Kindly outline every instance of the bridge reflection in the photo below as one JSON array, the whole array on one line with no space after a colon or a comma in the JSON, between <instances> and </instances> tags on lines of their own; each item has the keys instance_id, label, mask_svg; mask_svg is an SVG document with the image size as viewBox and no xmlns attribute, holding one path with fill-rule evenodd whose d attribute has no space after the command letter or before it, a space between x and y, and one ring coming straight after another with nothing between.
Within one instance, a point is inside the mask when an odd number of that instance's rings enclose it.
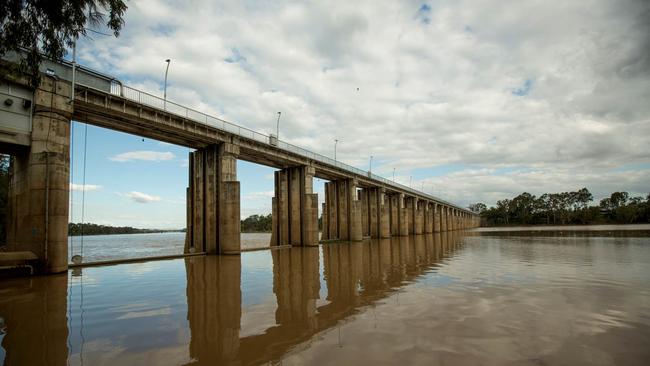
<instances>
[{"instance_id":1,"label":"bridge reflection","mask_svg":"<svg viewBox=\"0 0 650 366\"><path fill-rule=\"evenodd\" d=\"M263 307L264 311L251 318L251 305L243 302L242 288L250 290L251 283L242 281L242 260L250 260L253 256L203 256L171 261L95 268L64 275L9 279L0 281L0 365L130 364L137 365L144 363L252 365L278 361L294 348L309 345L314 336L338 325L366 308L384 300L421 276L434 270L439 263L460 247L462 231L350 243L334 243L316 247L294 247L262 253L256 258L262 259L252 293L259 297L259 286L267 285L269 298L253 305ZM250 319L254 322L255 332L249 331Z\"/></svg>"},{"instance_id":2,"label":"bridge reflection","mask_svg":"<svg viewBox=\"0 0 650 366\"><path fill-rule=\"evenodd\" d=\"M242 315L241 264L239 257L206 257L204 261L186 261L188 284L187 290L188 316L191 331L190 354L194 364L232 363L246 365L259 364L278 360L293 347L309 340L315 334L336 326L338 322L383 299L424 274L434 270L437 265L459 247L461 233L452 232L349 243L331 244L318 247L296 247L271 251L273 262L273 291L276 298L275 325L269 327L260 334L240 337L240 320ZM327 290L326 299L319 299L320 287L320 252L322 248L323 277ZM209 261L220 261L217 265L211 265Z\"/></svg>"}]
</instances>

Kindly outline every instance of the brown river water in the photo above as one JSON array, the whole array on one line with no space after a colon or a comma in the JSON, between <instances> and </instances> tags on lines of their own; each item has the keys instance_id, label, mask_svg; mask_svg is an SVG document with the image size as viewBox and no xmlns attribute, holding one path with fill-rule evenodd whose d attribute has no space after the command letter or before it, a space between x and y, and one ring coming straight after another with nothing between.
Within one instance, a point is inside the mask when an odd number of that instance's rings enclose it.
<instances>
[{"instance_id":1,"label":"brown river water","mask_svg":"<svg viewBox=\"0 0 650 366\"><path fill-rule=\"evenodd\" d=\"M435 234L351 243L332 243L310 248L293 248L248 252L238 256L205 256L77 269L58 276L0 279L0 365L459 365L650 365L650 225L633 227L610 227L600 230L544 229L544 233L509 229Z\"/></svg>"}]
</instances>

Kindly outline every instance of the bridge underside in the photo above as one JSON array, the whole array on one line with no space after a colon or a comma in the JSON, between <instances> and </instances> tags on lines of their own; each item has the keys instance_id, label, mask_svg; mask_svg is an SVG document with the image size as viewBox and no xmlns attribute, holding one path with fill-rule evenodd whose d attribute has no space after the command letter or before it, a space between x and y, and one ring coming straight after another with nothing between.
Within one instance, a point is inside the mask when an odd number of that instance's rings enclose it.
<instances>
[{"instance_id":1,"label":"bridge underside","mask_svg":"<svg viewBox=\"0 0 650 366\"><path fill-rule=\"evenodd\" d=\"M6 126L11 111L0 110L0 152L11 153L8 224L8 242L10 251L32 251L39 259L41 273L56 273L68 269L68 235L70 171L70 124L72 119L107 128L195 148L190 157L187 197L187 233L185 251L213 254L240 254L240 184L237 178L236 160L240 159L279 168L275 175L275 194L272 200L273 214L272 245L314 246L319 244L318 195L313 192L313 177L327 179L322 207L322 240L342 240L359 241L365 237L384 238L448 231L478 226L477 217L464 210L386 185L368 176L352 174L344 170L254 139L250 139L130 100L87 88L76 88L77 99L70 101L71 86L68 82L44 76L41 85L33 92L33 96L9 97L23 99L22 105L30 120L29 130L20 132ZM2 81L24 89L19 80Z\"/></svg>"}]
</instances>

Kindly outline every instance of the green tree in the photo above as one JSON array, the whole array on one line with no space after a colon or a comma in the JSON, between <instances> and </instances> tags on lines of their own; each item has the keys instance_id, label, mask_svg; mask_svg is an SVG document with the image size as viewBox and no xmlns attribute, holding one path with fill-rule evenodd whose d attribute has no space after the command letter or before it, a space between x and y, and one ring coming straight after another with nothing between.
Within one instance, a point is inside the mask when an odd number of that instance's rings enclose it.
<instances>
[{"instance_id":1,"label":"green tree","mask_svg":"<svg viewBox=\"0 0 650 366\"><path fill-rule=\"evenodd\" d=\"M470 211L480 214L487 209L487 206L483 203L473 203L475 204L470 204L468 207Z\"/></svg>"},{"instance_id":2,"label":"green tree","mask_svg":"<svg viewBox=\"0 0 650 366\"><path fill-rule=\"evenodd\" d=\"M94 27L103 24L117 37L124 23L123 15L127 8L125 2L121 0L6 0L0 2L0 57L11 51L20 52L24 55L16 71L24 72L30 75L32 85L37 86L39 82L38 68L43 55L56 60L62 59L66 52L66 48L72 47L76 39L87 34L86 25Z\"/></svg>"},{"instance_id":3,"label":"green tree","mask_svg":"<svg viewBox=\"0 0 650 366\"><path fill-rule=\"evenodd\" d=\"M517 222L521 224L527 224L531 222L532 215L534 211L535 196L531 195L530 193L524 192L516 197L511 201L509 206L512 213Z\"/></svg>"}]
</instances>

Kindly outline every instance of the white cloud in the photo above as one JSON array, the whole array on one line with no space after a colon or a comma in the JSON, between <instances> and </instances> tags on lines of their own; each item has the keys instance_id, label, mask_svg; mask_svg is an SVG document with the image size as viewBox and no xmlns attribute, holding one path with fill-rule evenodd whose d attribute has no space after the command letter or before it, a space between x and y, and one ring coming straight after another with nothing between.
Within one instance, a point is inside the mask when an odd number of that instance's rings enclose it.
<instances>
[{"instance_id":1,"label":"white cloud","mask_svg":"<svg viewBox=\"0 0 650 366\"><path fill-rule=\"evenodd\" d=\"M171 152L144 151L132 151L118 154L109 158L109 160L119 162L126 162L139 160L144 161L164 161L173 160L176 156Z\"/></svg>"},{"instance_id":2,"label":"white cloud","mask_svg":"<svg viewBox=\"0 0 650 366\"><path fill-rule=\"evenodd\" d=\"M121 194L120 195L127 197L136 202L141 203L148 203L161 201L161 197L140 192L136 191L132 191L127 193Z\"/></svg>"},{"instance_id":3,"label":"white cloud","mask_svg":"<svg viewBox=\"0 0 650 366\"><path fill-rule=\"evenodd\" d=\"M128 9L123 34L117 39L102 36L77 48L84 63L119 76L132 85L160 96L166 58L171 58L167 98L265 133L274 132L276 111L282 111L280 127L281 138L326 155L333 156L333 139L339 139L337 159L367 169L369 155L374 155L373 169L388 176L393 167L405 171L447 165L460 166L466 172L428 178L432 181L447 179L443 198L477 200L526 189L531 175L499 174L497 169L514 168L536 172L535 185L544 191L575 189L579 186L624 188L625 182L616 169L626 165L642 166L634 172L647 175L650 161L650 28L650 3L644 0L539 2L511 2L505 7L500 0L444 0L431 3L425 19L417 13L423 3L411 1L343 1L302 3L276 2L251 6L246 2L197 0L191 8L181 1L132 3ZM484 183L507 180L509 189L498 191ZM633 185L640 191L650 191L650 180ZM135 160L127 155L118 161Z\"/></svg>"},{"instance_id":4,"label":"white cloud","mask_svg":"<svg viewBox=\"0 0 650 366\"><path fill-rule=\"evenodd\" d=\"M70 183L70 190L75 191L83 191L88 192L101 190L99 189L103 188L99 185L85 184L87 185L80 184Z\"/></svg>"}]
</instances>

